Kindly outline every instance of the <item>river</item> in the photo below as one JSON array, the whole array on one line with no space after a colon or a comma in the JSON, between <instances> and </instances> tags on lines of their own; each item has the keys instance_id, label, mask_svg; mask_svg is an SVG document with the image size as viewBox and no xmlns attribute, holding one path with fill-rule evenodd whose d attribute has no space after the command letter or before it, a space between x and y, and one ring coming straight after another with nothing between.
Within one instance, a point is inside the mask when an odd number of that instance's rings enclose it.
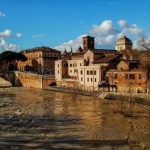
<instances>
[{"instance_id":1,"label":"river","mask_svg":"<svg viewBox=\"0 0 150 150\"><path fill-rule=\"evenodd\" d=\"M136 116L132 117L126 117L120 113L116 113L115 110L122 106L120 106L118 101L114 101L98 99L94 97L80 96L74 96L70 94L54 92L46 90L34 89L19 87L14 87L12 88L0 89L0 149L20 149L65 149L69 149L73 150L77 149L98 150L100 149L105 150L113 150L117 149L126 150L130 149L134 150L143 149L145 148L150 149L150 127L149 106L136 105L134 109Z\"/></svg>"}]
</instances>

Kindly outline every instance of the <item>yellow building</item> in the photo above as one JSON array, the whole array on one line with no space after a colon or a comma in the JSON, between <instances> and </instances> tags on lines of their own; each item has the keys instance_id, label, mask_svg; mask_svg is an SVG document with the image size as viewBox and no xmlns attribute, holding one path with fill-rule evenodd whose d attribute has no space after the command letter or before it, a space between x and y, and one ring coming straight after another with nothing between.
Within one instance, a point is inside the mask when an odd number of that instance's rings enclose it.
<instances>
[{"instance_id":1,"label":"yellow building","mask_svg":"<svg viewBox=\"0 0 150 150\"><path fill-rule=\"evenodd\" d=\"M55 62L56 59L57 61L59 57L60 59L61 54L60 51L47 47L37 47L35 48L34 48L22 51L23 54L27 57L27 61L23 62L19 61L18 64L18 70L21 71L26 71L38 73L49 74L54 74Z\"/></svg>"}]
</instances>

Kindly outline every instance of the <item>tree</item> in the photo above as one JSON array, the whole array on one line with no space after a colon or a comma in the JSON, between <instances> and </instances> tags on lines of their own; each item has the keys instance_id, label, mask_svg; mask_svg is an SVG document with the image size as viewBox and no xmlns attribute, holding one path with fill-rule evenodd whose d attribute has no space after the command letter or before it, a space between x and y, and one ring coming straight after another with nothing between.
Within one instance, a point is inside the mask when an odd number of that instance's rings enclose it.
<instances>
[{"instance_id":1,"label":"tree","mask_svg":"<svg viewBox=\"0 0 150 150\"><path fill-rule=\"evenodd\" d=\"M5 51L1 53L0 56L0 61L2 65L3 63L3 67L5 71L8 71L10 66L10 63L16 61L26 61L27 59L27 58L24 54L11 51Z\"/></svg>"},{"instance_id":2,"label":"tree","mask_svg":"<svg viewBox=\"0 0 150 150\"><path fill-rule=\"evenodd\" d=\"M150 40L146 40L143 38L142 38L138 40L137 43L137 49L140 50L150 51Z\"/></svg>"}]
</instances>

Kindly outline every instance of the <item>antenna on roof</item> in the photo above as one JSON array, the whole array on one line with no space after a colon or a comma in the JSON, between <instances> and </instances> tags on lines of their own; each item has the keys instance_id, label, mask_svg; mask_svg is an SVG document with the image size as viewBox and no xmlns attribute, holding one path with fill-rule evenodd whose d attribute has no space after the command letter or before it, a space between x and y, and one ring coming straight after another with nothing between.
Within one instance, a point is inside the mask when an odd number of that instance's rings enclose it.
<instances>
[{"instance_id":1,"label":"antenna on roof","mask_svg":"<svg viewBox=\"0 0 150 150\"><path fill-rule=\"evenodd\" d=\"M73 50L71 45L71 53L73 53Z\"/></svg>"}]
</instances>

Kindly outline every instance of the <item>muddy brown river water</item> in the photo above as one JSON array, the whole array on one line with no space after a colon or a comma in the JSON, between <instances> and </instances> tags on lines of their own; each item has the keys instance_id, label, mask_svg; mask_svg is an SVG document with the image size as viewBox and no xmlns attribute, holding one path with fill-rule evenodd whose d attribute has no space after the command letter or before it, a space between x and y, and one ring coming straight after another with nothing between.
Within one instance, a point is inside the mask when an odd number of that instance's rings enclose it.
<instances>
[{"instance_id":1,"label":"muddy brown river water","mask_svg":"<svg viewBox=\"0 0 150 150\"><path fill-rule=\"evenodd\" d=\"M22 149L29 150L35 149L39 150L46 149L61 149L74 150L78 149L89 150L135 150L150 149L150 125L149 106L137 105L134 106L133 111L136 115L132 117L128 117L115 111L113 111L120 108L119 101L111 101L98 99L94 97L81 96L77 96L76 101L71 94L61 93L43 90L13 87L8 89L0 89L0 150L10 150L8 149L18 150Z\"/></svg>"}]
</instances>

